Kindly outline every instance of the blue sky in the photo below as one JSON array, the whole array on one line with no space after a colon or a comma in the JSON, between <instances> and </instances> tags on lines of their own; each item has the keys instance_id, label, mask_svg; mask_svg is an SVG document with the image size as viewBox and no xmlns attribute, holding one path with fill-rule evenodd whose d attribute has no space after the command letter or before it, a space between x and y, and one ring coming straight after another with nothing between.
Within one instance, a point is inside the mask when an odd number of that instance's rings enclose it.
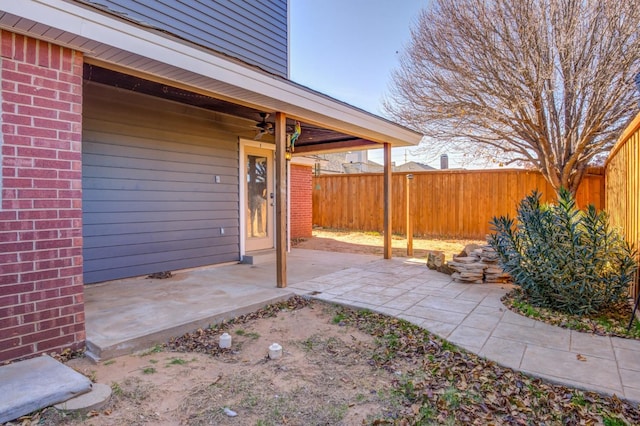
<instances>
[{"instance_id":1,"label":"blue sky","mask_svg":"<svg viewBox=\"0 0 640 426\"><path fill-rule=\"evenodd\" d=\"M383 116L381 106L383 97L388 91L391 81L391 73L398 65L399 56L410 39L410 30L420 10L429 4L429 0L290 0L290 76L292 80L333 97L376 114ZM420 159L410 154L411 149L397 148L392 151L392 160L399 164L405 163L405 157L410 161ZM371 160L382 163L382 150L373 150L368 154ZM439 160L427 161L423 161L439 168Z\"/></svg>"}]
</instances>

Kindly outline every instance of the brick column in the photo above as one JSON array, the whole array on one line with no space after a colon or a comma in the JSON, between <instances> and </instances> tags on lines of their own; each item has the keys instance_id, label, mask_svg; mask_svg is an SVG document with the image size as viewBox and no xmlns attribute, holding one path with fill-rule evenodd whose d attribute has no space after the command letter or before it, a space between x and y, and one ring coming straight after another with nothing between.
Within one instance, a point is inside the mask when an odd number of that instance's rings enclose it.
<instances>
[{"instance_id":1,"label":"brick column","mask_svg":"<svg viewBox=\"0 0 640 426\"><path fill-rule=\"evenodd\" d=\"M290 200L291 206L291 216L290 220L291 232L291 238L306 238L312 236L312 167L308 166L291 164L290 168L291 190Z\"/></svg>"},{"instance_id":2,"label":"brick column","mask_svg":"<svg viewBox=\"0 0 640 426\"><path fill-rule=\"evenodd\" d=\"M0 203L0 362L30 357L41 353L81 348L85 339L82 269L81 151L82 109L82 54L43 41L0 30L0 101L1 105L0 168L2 172Z\"/></svg>"}]
</instances>

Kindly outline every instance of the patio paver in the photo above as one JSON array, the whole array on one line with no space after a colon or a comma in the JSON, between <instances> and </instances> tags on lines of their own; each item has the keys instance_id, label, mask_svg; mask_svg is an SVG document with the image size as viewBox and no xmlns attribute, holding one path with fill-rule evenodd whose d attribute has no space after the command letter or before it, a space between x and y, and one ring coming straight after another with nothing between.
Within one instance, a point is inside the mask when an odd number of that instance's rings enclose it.
<instances>
[{"instance_id":1,"label":"patio paver","mask_svg":"<svg viewBox=\"0 0 640 426\"><path fill-rule=\"evenodd\" d=\"M490 336L492 332L485 330L483 330L462 325L459 325L446 339L469 350L478 353Z\"/></svg>"},{"instance_id":2,"label":"patio paver","mask_svg":"<svg viewBox=\"0 0 640 426\"><path fill-rule=\"evenodd\" d=\"M486 342L484 346L478 354L486 358L498 361L501 364L508 367L516 369L520 368L527 344L520 342L516 342L491 336Z\"/></svg>"},{"instance_id":3,"label":"patio paver","mask_svg":"<svg viewBox=\"0 0 640 426\"><path fill-rule=\"evenodd\" d=\"M496 327L492 335L509 340L545 347L553 349L569 350L570 342L570 330L565 333L563 329L556 327L552 329L542 329L534 327L524 327L508 323L500 322Z\"/></svg>"},{"instance_id":4,"label":"patio paver","mask_svg":"<svg viewBox=\"0 0 640 426\"><path fill-rule=\"evenodd\" d=\"M516 314L504 307L500 299L509 289L509 285L463 284L453 282L449 276L428 269L423 262L412 259L395 258L390 260L378 259L357 267L361 271L339 271L331 274L335 287L313 296L319 299L369 309L408 320L461 347L501 364L554 382L607 394L613 394L636 403L640 402L640 341L587 334L553 326ZM343 273L350 274L350 284L357 282L361 287L355 288L347 283L349 290L335 297L341 285ZM289 286L290 290L304 294L306 284L302 282Z\"/></svg>"},{"instance_id":5,"label":"patio paver","mask_svg":"<svg viewBox=\"0 0 640 426\"><path fill-rule=\"evenodd\" d=\"M439 336L446 339L455 329L457 326L457 324L448 323L439 321L437 320L425 319L417 324L419 324L422 327Z\"/></svg>"},{"instance_id":6,"label":"patio paver","mask_svg":"<svg viewBox=\"0 0 640 426\"><path fill-rule=\"evenodd\" d=\"M629 349L621 348L614 348L614 350L619 367L624 369L631 370L640 371L640 358L638 350Z\"/></svg>"},{"instance_id":7,"label":"patio paver","mask_svg":"<svg viewBox=\"0 0 640 426\"><path fill-rule=\"evenodd\" d=\"M467 327L489 331L493 331L501 319L496 315L481 313L477 313L475 311L471 313L463 320L464 321L460 324Z\"/></svg>"},{"instance_id":8,"label":"patio paver","mask_svg":"<svg viewBox=\"0 0 640 426\"><path fill-rule=\"evenodd\" d=\"M612 344L611 343L610 338L576 331L571 331L571 341L570 348L572 352L577 352L586 355L615 360L615 356Z\"/></svg>"},{"instance_id":9,"label":"patio paver","mask_svg":"<svg viewBox=\"0 0 640 426\"><path fill-rule=\"evenodd\" d=\"M618 392L622 392L622 385L615 361L589 356L579 356L574 352L560 350L532 345L528 345L521 364L521 368L526 371L551 377L558 381L567 380L580 383L597 385L607 389L612 389Z\"/></svg>"}]
</instances>

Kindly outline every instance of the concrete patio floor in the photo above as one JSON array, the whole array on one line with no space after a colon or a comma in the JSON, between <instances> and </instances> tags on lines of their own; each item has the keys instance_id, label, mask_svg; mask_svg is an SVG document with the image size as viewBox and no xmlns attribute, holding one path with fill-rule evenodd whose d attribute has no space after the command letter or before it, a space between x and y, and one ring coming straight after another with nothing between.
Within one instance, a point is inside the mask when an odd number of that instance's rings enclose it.
<instances>
[{"instance_id":1,"label":"concrete patio floor","mask_svg":"<svg viewBox=\"0 0 640 426\"><path fill-rule=\"evenodd\" d=\"M189 331L254 311L268 304L291 297L294 293L291 288L276 289L276 273L274 261L257 265L229 264L175 272L173 277L165 279L151 279L140 277L119 280L84 286L85 316L88 355L96 360L105 360L147 348ZM288 282L289 286L356 265L365 264L376 258L364 255L303 250L294 250L288 257Z\"/></svg>"},{"instance_id":2,"label":"concrete patio floor","mask_svg":"<svg viewBox=\"0 0 640 426\"><path fill-rule=\"evenodd\" d=\"M463 284L453 282L449 276L428 269L421 260L402 258L384 260L374 256L294 249L288 256L288 288L275 289L275 266L272 262L259 265L230 265L198 269L178 273L174 278L163 280L148 280L141 278L87 286L85 290L85 303L88 347L104 359L148 347L189 330L254 310L269 303L297 294L312 294L318 299L379 312L407 320L464 348L505 366L559 383L617 396L636 402L640 402L640 341L586 334L548 325L516 314L503 307L500 297L508 290L508 286L493 284Z\"/></svg>"}]
</instances>

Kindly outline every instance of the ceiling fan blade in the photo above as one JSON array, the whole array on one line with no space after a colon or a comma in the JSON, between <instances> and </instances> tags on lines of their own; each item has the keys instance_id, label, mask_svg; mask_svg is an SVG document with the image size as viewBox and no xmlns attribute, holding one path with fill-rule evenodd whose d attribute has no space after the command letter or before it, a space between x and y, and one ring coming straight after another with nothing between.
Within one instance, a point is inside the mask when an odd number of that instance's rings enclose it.
<instances>
[{"instance_id":1,"label":"ceiling fan blade","mask_svg":"<svg viewBox=\"0 0 640 426\"><path fill-rule=\"evenodd\" d=\"M253 140L257 140L261 139L264 134L269 134L273 135L275 131L274 123L268 122L266 120L270 115L270 113L260 112L261 121L257 122L255 126L258 130L258 132Z\"/></svg>"}]
</instances>

